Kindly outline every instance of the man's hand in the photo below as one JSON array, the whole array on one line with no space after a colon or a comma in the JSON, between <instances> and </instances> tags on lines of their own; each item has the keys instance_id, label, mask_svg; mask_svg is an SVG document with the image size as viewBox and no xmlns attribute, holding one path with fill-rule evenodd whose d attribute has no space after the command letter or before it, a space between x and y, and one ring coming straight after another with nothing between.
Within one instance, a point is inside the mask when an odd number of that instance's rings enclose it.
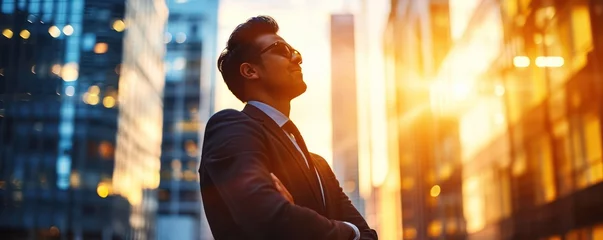
<instances>
[{"instance_id":1,"label":"man's hand","mask_svg":"<svg viewBox=\"0 0 603 240\"><path fill-rule=\"evenodd\" d=\"M278 178L272 173L271 174L272 178L275 185L277 189L286 200L288 200L291 204L295 204L292 196L288 191L286 188Z\"/></svg>"}]
</instances>

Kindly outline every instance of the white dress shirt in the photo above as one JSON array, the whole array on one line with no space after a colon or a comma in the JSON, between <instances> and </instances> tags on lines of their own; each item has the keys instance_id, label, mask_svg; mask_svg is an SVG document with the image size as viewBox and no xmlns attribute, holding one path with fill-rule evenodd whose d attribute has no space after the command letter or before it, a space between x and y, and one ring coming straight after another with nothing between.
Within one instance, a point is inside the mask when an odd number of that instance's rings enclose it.
<instances>
[{"instance_id":1,"label":"white dress shirt","mask_svg":"<svg viewBox=\"0 0 603 240\"><path fill-rule=\"evenodd\" d=\"M278 126L282 128L284 124L291 120L279 111L271 106L261 102L257 101L248 101L247 104L251 105L259 109L271 118ZM305 155L299 146L292 134L287 132L283 130L292 142L293 144L300 153L305 161L307 166L310 167ZM319 183L323 202L323 205L326 206L325 198L322 183L317 170L314 168ZM354 231L356 236L355 236L354 240L358 240L360 237L360 233L358 228L354 224L347 222L343 222L355 230Z\"/></svg>"}]
</instances>

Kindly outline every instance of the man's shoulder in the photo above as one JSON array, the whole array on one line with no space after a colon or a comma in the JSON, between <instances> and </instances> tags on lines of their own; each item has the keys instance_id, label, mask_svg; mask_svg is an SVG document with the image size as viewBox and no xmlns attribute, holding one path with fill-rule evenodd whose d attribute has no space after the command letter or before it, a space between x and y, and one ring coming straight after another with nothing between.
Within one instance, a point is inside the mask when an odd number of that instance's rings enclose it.
<instances>
[{"instance_id":1,"label":"man's shoulder","mask_svg":"<svg viewBox=\"0 0 603 240\"><path fill-rule=\"evenodd\" d=\"M224 109L212 115L209 119L206 125L205 129L206 133L211 132L235 132L243 134L249 132L256 132L260 130L259 123L245 113L245 112L233 109Z\"/></svg>"},{"instance_id":2,"label":"man's shoulder","mask_svg":"<svg viewBox=\"0 0 603 240\"><path fill-rule=\"evenodd\" d=\"M326 160L321 156L315 153L311 152L310 153L311 157L315 160L318 161L322 161L326 162Z\"/></svg>"},{"instance_id":3,"label":"man's shoulder","mask_svg":"<svg viewBox=\"0 0 603 240\"><path fill-rule=\"evenodd\" d=\"M314 162L321 166L325 167L325 166L330 168L330 167L325 159L321 156L315 153L310 152L310 154Z\"/></svg>"},{"instance_id":4,"label":"man's shoulder","mask_svg":"<svg viewBox=\"0 0 603 240\"><path fill-rule=\"evenodd\" d=\"M208 120L207 125L209 126L217 124L226 124L239 123L251 120L244 112L238 110L232 109L224 109L212 115Z\"/></svg>"},{"instance_id":5,"label":"man's shoulder","mask_svg":"<svg viewBox=\"0 0 603 240\"><path fill-rule=\"evenodd\" d=\"M232 109L223 109L213 114L209 119L210 121L213 120L220 119L218 120L233 118L239 118L244 117L245 114L242 112L238 110Z\"/></svg>"}]
</instances>

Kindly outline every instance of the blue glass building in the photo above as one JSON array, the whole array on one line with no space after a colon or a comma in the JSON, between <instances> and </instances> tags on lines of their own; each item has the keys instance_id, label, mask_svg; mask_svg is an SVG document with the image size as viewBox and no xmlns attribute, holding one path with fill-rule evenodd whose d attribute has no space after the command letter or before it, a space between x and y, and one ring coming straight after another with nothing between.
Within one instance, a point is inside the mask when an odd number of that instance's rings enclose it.
<instances>
[{"instance_id":1,"label":"blue glass building","mask_svg":"<svg viewBox=\"0 0 603 240\"><path fill-rule=\"evenodd\" d=\"M163 78L162 60L165 52L162 38L168 9L162 0L107 0L103 1L81 0L1 0L0 5L0 132L0 235L4 239L148 239L154 237L154 218L157 207L156 190L159 184Z\"/></svg>"},{"instance_id":2,"label":"blue glass building","mask_svg":"<svg viewBox=\"0 0 603 240\"><path fill-rule=\"evenodd\" d=\"M218 0L168 0L169 14L168 23L164 38L167 50L165 59L166 77L164 96L163 140L161 162L161 178L159 195L158 226L158 239L211 239L211 233L203 216L198 178L198 169L200 157L200 147L204 125L210 115L212 103L212 83L216 73L216 51Z\"/></svg>"}]
</instances>

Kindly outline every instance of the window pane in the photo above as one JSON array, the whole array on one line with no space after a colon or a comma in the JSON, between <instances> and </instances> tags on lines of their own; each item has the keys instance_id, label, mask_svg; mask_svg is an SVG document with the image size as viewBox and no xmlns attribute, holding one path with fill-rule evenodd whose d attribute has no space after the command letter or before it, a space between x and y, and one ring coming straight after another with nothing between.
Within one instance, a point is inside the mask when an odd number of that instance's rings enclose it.
<instances>
[{"instance_id":1,"label":"window pane","mask_svg":"<svg viewBox=\"0 0 603 240\"><path fill-rule=\"evenodd\" d=\"M601 132L599 119L598 114L592 113L584 116L584 129L586 150L586 154L588 162L593 163L597 161L601 161L602 154L602 150L601 148L602 144L601 139Z\"/></svg>"},{"instance_id":2,"label":"window pane","mask_svg":"<svg viewBox=\"0 0 603 240\"><path fill-rule=\"evenodd\" d=\"M569 139L569 125L567 120L563 120L554 124L554 130L555 146L554 153L557 158L557 162L556 165L559 196L560 195L570 194L573 189L572 168L572 164L571 147Z\"/></svg>"},{"instance_id":3,"label":"window pane","mask_svg":"<svg viewBox=\"0 0 603 240\"><path fill-rule=\"evenodd\" d=\"M590 15L588 7L586 4L582 4L573 7L571 15L572 19L572 33L574 45L573 48L577 55L583 55L585 56L587 52L591 50L593 46L592 37Z\"/></svg>"}]
</instances>

